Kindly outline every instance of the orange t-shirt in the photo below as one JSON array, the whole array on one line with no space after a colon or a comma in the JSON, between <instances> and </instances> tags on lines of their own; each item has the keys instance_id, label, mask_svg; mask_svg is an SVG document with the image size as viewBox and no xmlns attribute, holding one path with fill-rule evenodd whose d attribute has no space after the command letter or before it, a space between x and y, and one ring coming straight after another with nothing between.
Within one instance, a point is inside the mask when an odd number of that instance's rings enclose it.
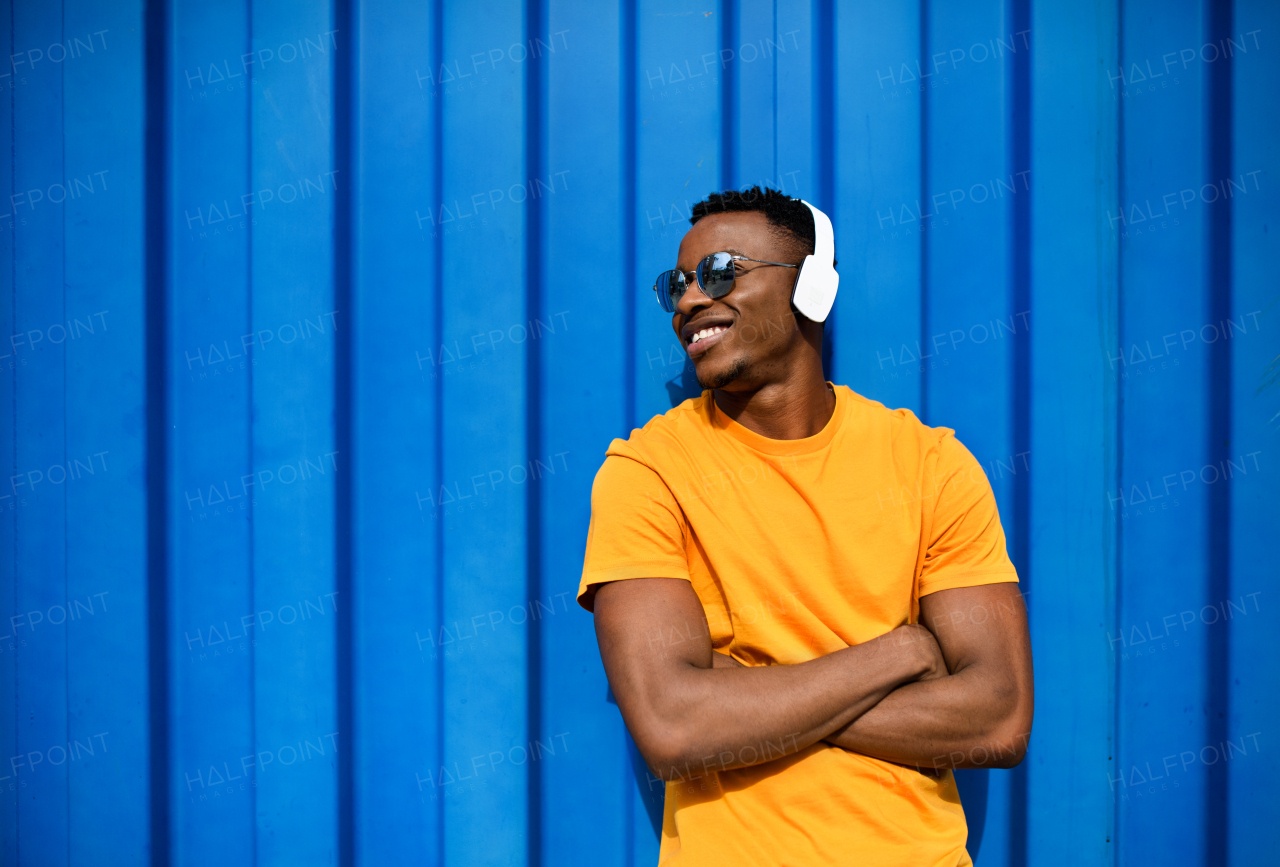
<instances>
[{"instance_id":1,"label":"orange t-shirt","mask_svg":"<svg viewBox=\"0 0 1280 867\"><path fill-rule=\"evenodd\" d=\"M751 666L800 663L876 637L917 618L919 597L939 590L1016 580L990 485L981 467L950 429L925 427L908 409L890 410L839 385L834 415L817 435L799 440L773 440L755 433L719 412L709 391L652 420L627 441L613 440L592 488L592 516L578 601L591 611L597 584L634 578L665 577L689 579L703 606L714 647ZM792 755L743 769L705 773L667 783L660 861L661 865L900 865L952 867L971 864L965 849L967 827L951 772L935 777L820 742Z\"/></svg>"}]
</instances>

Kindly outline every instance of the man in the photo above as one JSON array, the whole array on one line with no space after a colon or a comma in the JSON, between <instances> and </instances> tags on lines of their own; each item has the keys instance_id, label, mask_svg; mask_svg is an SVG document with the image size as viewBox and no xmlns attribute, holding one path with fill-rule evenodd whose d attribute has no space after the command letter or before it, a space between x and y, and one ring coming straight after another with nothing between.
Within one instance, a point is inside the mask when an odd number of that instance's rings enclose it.
<instances>
[{"instance_id":1,"label":"man","mask_svg":"<svg viewBox=\"0 0 1280 867\"><path fill-rule=\"evenodd\" d=\"M623 718L652 771L667 781L660 865L965 865L967 831L951 767L1014 767L1024 756L1032 718L1032 671L1025 613L989 483L980 466L949 429L925 427L908 409L892 410L824 380L821 359L823 326L794 310L797 266L815 251L815 216L805 204L770 189L712 195L694 208L675 271L664 273L656 287L705 391L611 445L593 486L592 519L578 601L594 614L601 657Z\"/></svg>"}]
</instances>

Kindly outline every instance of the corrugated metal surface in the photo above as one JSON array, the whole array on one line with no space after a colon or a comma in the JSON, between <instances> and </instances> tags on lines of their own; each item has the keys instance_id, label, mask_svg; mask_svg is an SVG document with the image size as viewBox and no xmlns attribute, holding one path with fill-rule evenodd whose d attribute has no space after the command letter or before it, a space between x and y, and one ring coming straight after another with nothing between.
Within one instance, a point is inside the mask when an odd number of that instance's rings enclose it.
<instances>
[{"instance_id":1,"label":"corrugated metal surface","mask_svg":"<svg viewBox=\"0 0 1280 867\"><path fill-rule=\"evenodd\" d=\"M1276 850L1276 645L1269 625L1275 590L1277 389L1262 388L1278 345L1276 201L1280 6L1259 0L1220 4L1131 2L629 3L91 3L5 3L4 209L3 490L0 861L6 864L653 864L658 790L638 767L600 668L590 619L573 605L593 473L609 440L680 400L693 383L647 285L670 260L691 204L713 189L762 181L811 198L834 215L843 287L829 332L833 378L956 430L988 469L1029 595L1039 688L1035 736L1022 768L962 775L978 864L1265 864Z\"/></svg>"}]
</instances>

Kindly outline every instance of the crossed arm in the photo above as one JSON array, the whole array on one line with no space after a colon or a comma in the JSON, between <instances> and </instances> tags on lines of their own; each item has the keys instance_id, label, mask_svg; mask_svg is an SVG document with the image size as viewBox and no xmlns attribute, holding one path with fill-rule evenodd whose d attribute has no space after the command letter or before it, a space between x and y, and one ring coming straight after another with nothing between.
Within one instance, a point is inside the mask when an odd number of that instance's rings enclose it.
<instances>
[{"instance_id":1,"label":"crossed arm","mask_svg":"<svg viewBox=\"0 0 1280 867\"><path fill-rule=\"evenodd\" d=\"M604 667L627 726L651 769L664 779L755 764L778 755L759 746L783 742L789 754L821 740L873 757L930 770L954 767L1012 767L1022 760L1030 732L1033 701L1030 649L1024 605L1016 584L1007 583L940 591L920 599L921 624L899 627L874 640L795 665L746 667L713 650L700 603L689 582L679 579L657 578L620 581L600 586L595 599L595 624ZM652 635L679 636L679 640L652 642Z\"/></svg>"}]
</instances>

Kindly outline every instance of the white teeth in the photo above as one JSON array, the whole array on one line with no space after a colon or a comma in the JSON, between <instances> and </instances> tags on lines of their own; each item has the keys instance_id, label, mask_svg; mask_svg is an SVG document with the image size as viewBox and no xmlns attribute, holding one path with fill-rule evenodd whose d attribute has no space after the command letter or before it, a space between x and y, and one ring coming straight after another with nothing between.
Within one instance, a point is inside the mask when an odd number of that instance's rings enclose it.
<instances>
[{"instance_id":1,"label":"white teeth","mask_svg":"<svg viewBox=\"0 0 1280 867\"><path fill-rule=\"evenodd\" d=\"M726 330L724 327L719 326L715 326L710 328L704 329L694 334L689 344L692 345L707 337L720 333Z\"/></svg>"}]
</instances>

